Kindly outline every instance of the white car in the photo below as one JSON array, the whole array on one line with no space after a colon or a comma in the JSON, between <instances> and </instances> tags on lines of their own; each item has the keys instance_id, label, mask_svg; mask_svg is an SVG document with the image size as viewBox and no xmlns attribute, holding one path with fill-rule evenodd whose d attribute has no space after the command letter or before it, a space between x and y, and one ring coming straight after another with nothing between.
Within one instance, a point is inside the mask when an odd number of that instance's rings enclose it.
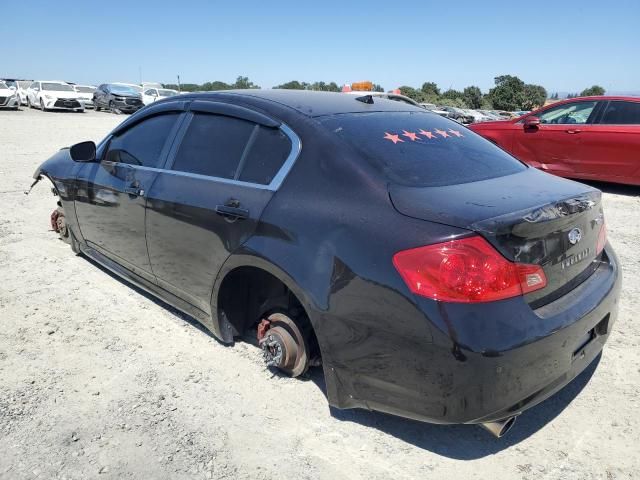
<instances>
[{"instance_id":1,"label":"white car","mask_svg":"<svg viewBox=\"0 0 640 480\"><path fill-rule=\"evenodd\" d=\"M161 99L173 96L178 95L179 92L177 90L160 88L149 88L143 91L142 98L144 105L147 105Z\"/></svg>"},{"instance_id":2,"label":"white car","mask_svg":"<svg viewBox=\"0 0 640 480\"><path fill-rule=\"evenodd\" d=\"M29 86L32 82L31 80L2 79L0 81L4 81L8 86L10 88L15 88L17 94L20 100L20 105L26 105L27 103L26 91Z\"/></svg>"},{"instance_id":3,"label":"white car","mask_svg":"<svg viewBox=\"0 0 640 480\"><path fill-rule=\"evenodd\" d=\"M492 119L487 116L476 110L470 109L464 109L465 113L466 113L473 118L473 122L471 123L478 123L482 122L491 121L491 120Z\"/></svg>"},{"instance_id":4,"label":"white car","mask_svg":"<svg viewBox=\"0 0 640 480\"><path fill-rule=\"evenodd\" d=\"M17 91L16 87L9 87L4 81L0 81L0 108L12 108L17 110L20 105L20 100Z\"/></svg>"},{"instance_id":5,"label":"white car","mask_svg":"<svg viewBox=\"0 0 640 480\"><path fill-rule=\"evenodd\" d=\"M163 85L159 83L153 82L142 82L141 87L144 90L151 88L163 88Z\"/></svg>"},{"instance_id":6,"label":"white car","mask_svg":"<svg viewBox=\"0 0 640 480\"><path fill-rule=\"evenodd\" d=\"M450 113L444 110L439 109L435 104L429 103L420 103L420 107L421 106L427 110L431 111L431 112L447 118L450 116Z\"/></svg>"},{"instance_id":7,"label":"white car","mask_svg":"<svg viewBox=\"0 0 640 480\"><path fill-rule=\"evenodd\" d=\"M50 110L71 110L79 112L84 112L85 108L78 94L71 85L62 81L34 81L27 90L27 103L30 108L39 108L43 111Z\"/></svg>"},{"instance_id":8,"label":"white car","mask_svg":"<svg viewBox=\"0 0 640 480\"><path fill-rule=\"evenodd\" d=\"M96 86L82 85L75 85L71 85L78 94L80 99L86 108L94 109L93 98L93 94L96 90Z\"/></svg>"}]
</instances>

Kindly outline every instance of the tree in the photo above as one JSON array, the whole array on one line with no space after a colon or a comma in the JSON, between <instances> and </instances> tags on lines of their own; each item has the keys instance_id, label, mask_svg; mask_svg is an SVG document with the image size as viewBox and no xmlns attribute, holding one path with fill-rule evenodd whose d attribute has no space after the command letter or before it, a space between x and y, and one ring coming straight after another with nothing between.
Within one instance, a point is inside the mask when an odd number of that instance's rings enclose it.
<instances>
[{"instance_id":1,"label":"tree","mask_svg":"<svg viewBox=\"0 0 640 480\"><path fill-rule=\"evenodd\" d=\"M464 89L462 96L464 101L469 108L476 109L481 108L483 98L481 90L476 86L469 86Z\"/></svg>"},{"instance_id":2,"label":"tree","mask_svg":"<svg viewBox=\"0 0 640 480\"><path fill-rule=\"evenodd\" d=\"M503 75L495 77L494 81L496 86L488 92L494 109L512 111L521 109L524 99L524 82L515 76L507 75Z\"/></svg>"},{"instance_id":3,"label":"tree","mask_svg":"<svg viewBox=\"0 0 640 480\"><path fill-rule=\"evenodd\" d=\"M600 96L605 94L605 89L602 87L598 85L594 85L591 87L586 89L581 92L580 96Z\"/></svg>"},{"instance_id":4,"label":"tree","mask_svg":"<svg viewBox=\"0 0 640 480\"><path fill-rule=\"evenodd\" d=\"M272 88L277 89L284 89L303 90L307 89L310 85L305 82L300 82L296 80L293 80L274 87Z\"/></svg>"},{"instance_id":5,"label":"tree","mask_svg":"<svg viewBox=\"0 0 640 480\"><path fill-rule=\"evenodd\" d=\"M538 107L543 106L547 98L547 92L545 88L538 85L527 84L524 86L523 97L523 101L520 107L524 110L532 110Z\"/></svg>"},{"instance_id":6,"label":"tree","mask_svg":"<svg viewBox=\"0 0 640 480\"><path fill-rule=\"evenodd\" d=\"M466 109L468 106L462 97L450 97L448 98L444 97L440 97L440 101L438 103L448 106Z\"/></svg>"},{"instance_id":7,"label":"tree","mask_svg":"<svg viewBox=\"0 0 640 480\"><path fill-rule=\"evenodd\" d=\"M259 89L260 87L249 80L248 77L238 76L235 83L232 86L232 88L237 89Z\"/></svg>"},{"instance_id":8,"label":"tree","mask_svg":"<svg viewBox=\"0 0 640 480\"><path fill-rule=\"evenodd\" d=\"M466 101L464 93L460 91L453 89L449 89L441 94L438 100L438 103L442 103L448 106L452 106L462 108L468 108L469 106Z\"/></svg>"},{"instance_id":9,"label":"tree","mask_svg":"<svg viewBox=\"0 0 640 480\"><path fill-rule=\"evenodd\" d=\"M440 96L440 90L435 82L426 82L422 84L421 90L425 95L430 96Z\"/></svg>"},{"instance_id":10,"label":"tree","mask_svg":"<svg viewBox=\"0 0 640 480\"><path fill-rule=\"evenodd\" d=\"M214 81L212 82L205 82L199 89L204 91L208 91L227 90L235 87L233 87L233 86L224 82L220 81Z\"/></svg>"},{"instance_id":11,"label":"tree","mask_svg":"<svg viewBox=\"0 0 640 480\"><path fill-rule=\"evenodd\" d=\"M402 95L410 98L419 103L424 101L424 95L421 90L418 90L412 87L408 86L400 86L399 89Z\"/></svg>"},{"instance_id":12,"label":"tree","mask_svg":"<svg viewBox=\"0 0 640 480\"><path fill-rule=\"evenodd\" d=\"M308 89L316 91L320 91L339 92L340 90L339 86L335 82L325 83L324 81L315 82L310 85L303 82L303 85L306 85Z\"/></svg>"},{"instance_id":13,"label":"tree","mask_svg":"<svg viewBox=\"0 0 640 480\"><path fill-rule=\"evenodd\" d=\"M385 91L383 87L381 85L377 84L373 84L373 91L376 92L383 92Z\"/></svg>"}]
</instances>

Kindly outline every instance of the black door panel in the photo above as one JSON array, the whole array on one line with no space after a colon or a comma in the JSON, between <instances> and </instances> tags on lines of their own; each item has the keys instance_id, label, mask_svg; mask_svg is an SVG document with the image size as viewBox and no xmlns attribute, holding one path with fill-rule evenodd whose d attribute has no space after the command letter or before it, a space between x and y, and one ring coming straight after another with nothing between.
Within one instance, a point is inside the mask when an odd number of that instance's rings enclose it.
<instances>
[{"instance_id":1,"label":"black door panel","mask_svg":"<svg viewBox=\"0 0 640 480\"><path fill-rule=\"evenodd\" d=\"M76 212L82 235L87 243L126 268L146 278L151 281L155 280L152 273L146 246L144 226L146 190L151 186L158 172L154 170L140 168L125 164L105 161L86 165L80 170L77 180Z\"/></svg>"},{"instance_id":2,"label":"black door panel","mask_svg":"<svg viewBox=\"0 0 640 480\"><path fill-rule=\"evenodd\" d=\"M150 260L159 285L202 309L209 309L212 289L216 275L224 262L233 251L251 236L264 209L273 194L272 190L218 180L204 176L177 172L164 171L160 173L147 195L146 233Z\"/></svg>"}]
</instances>

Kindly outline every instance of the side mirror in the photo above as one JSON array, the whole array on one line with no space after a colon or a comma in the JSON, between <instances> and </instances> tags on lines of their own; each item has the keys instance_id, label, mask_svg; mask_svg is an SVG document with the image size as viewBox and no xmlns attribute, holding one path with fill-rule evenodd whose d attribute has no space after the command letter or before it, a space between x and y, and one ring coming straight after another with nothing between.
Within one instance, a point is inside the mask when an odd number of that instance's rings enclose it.
<instances>
[{"instance_id":1,"label":"side mirror","mask_svg":"<svg viewBox=\"0 0 640 480\"><path fill-rule=\"evenodd\" d=\"M525 129L533 129L538 128L541 123L539 118L534 116L532 116L525 119L523 125Z\"/></svg>"},{"instance_id":2,"label":"side mirror","mask_svg":"<svg viewBox=\"0 0 640 480\"><path fill-rule=\"evenodd\" d=\"M96 157L96 144L92 141L86 141L84 142L78 143L70 147L70 155L72 159L77 162L90 162L95 161Z\"/></svg>"}]
</instances>

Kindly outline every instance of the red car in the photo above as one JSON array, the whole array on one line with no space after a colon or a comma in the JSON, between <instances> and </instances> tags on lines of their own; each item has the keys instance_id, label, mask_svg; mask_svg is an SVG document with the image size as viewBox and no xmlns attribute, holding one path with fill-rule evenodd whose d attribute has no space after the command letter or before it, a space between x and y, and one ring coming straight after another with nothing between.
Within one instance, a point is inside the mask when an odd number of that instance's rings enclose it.
<instances>
[{"instance_id":1,"label":"red car","mask_svg":"<svg viewBox=\"0 0 640 480\"><path fill-rule=\"evenodd\" d=\"M470 129L498 145L529 165L565 177L640 185L640 97L598 96L594 97L579 97L551 104L514 120L478 123L470 125Z\"/></svg>"}]
</instances>

